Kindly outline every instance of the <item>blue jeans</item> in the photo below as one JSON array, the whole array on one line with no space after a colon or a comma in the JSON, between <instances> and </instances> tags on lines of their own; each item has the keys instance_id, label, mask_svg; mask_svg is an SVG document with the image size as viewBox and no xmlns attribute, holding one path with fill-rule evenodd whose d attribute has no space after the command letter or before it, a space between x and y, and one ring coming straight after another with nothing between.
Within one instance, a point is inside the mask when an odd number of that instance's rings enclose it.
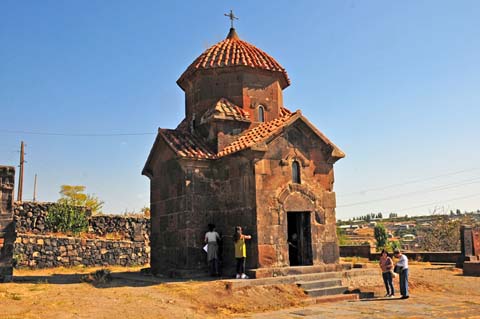
<instances>
[{"instance_id":1,"label":"blue jeans","mask_svg":"<svg viewBox=\"0 0 480 319\"><path fill-rule=\"evenodd\" d=\"M392 277L392 273L390 272L383 272L382 275L383 279L386 289L387 295L394 295L394 289Z\"/></svg>"},{"instance_id":2,"label":"blue jeans","mask_svg":"<svg viewBox=\"0 0 480 319\"><path fill-rule=\"evenodd\" d=\"M408 269L403 269L400 273L399 279L400 285L400 292L402 296L408 296L408 279L409 269L407 268Z\"/></svg>"}]
</instances>

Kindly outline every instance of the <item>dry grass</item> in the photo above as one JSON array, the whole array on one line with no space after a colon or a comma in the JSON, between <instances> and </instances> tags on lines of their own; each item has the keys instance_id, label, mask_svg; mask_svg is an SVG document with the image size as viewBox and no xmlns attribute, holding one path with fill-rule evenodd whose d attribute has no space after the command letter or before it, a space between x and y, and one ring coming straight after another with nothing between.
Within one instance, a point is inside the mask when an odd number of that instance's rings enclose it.
<instances>
[{"instance_id":1,"label":"dry grass","mask_svg":"<svg viewBox=\"0 0 480 319\"><path fill-rule=\"evenodd\" d=\"M8 283L0 285L0 318L44 319L65 318L134 318L138 319L155 318L236 318L246 316L250 314L306 305L307 299L302 290L294 285L254 286L230 290L223 281L153 283L116 279L102 285L95 285L80 282L80 276L93 273L103 268L72 267L41 270L16 270L14 274L16 279L24 281L16 283ZM480 291L471 288L480 286L480 278L457 276L461 273L454 268L434 266L424 263L416 263L411 265L410 279L409 283L413 295L439 293L462 296L476 303L480 300ZM384 290L380 272L377 276L353 278L352 288L360 288L364 291L374 291L383 296ZM139 271L141 267L128 268L110 267L111 272ZM378 267L377 263L370 263L368 267Z\"/></svg>"}]
</instances>

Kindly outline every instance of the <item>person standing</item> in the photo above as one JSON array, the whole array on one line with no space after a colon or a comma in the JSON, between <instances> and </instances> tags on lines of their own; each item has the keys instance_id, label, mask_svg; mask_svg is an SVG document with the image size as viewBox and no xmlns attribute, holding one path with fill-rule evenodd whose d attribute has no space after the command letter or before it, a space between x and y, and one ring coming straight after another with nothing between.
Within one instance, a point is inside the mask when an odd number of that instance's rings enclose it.
<instances>
[{"instance_id":1,"label":"person standing","mask_svg":"<svg viewBox=\"0 0 480 319\"><path fill-rule=\"evenodd\" d=\"M392 275L393 265L393 261L388 255L387 251L384 248L381 253L379 264L382 271L382 276L385 286L386 290L386 294L385 297L393 297L394 295L394 289Z\"/></svg>"},{"instance_id":2,"label":"person standing","mask_svg":"<svg viewBox=\"0 0 480 319\"><path fill-rule=\"evenodd\" d=\"M205 238L204 240L207 245L207 260L209 264L210 272L210 276L219 276L218 253L219 242L221 238L219 234L216 232L214 224L208 224L209 231L205 234Z\"/></svg>"},{"instance_id":3,"label":"person standing","mask_svg":"<svg viewBox=\"0 0 480 319\"><path fill-rule=\"evenodd\" d=\"M236 226L234 236L233 235L235 249L236 267L236 279L247 279L249 278L245 273L246 248L245 241L251 239L251 235L243 235L241 226Z\"/></svg>"},{"instance_id":4,"label":"person standing","mask_svg":"<svg viewBox=\"0 0 480 319\"><path fill-rule=\"evenodd\" d=\"M408 281L409 271L408 260L407 256L401 253L399 249L395 249L394 252L395 257L399 259L399 260L396 264L395 268L395 272L399 273L400 291L401 295L402 295L401 299L407 299L409 298L408 287Z\"/></svg>"}]
</instances>

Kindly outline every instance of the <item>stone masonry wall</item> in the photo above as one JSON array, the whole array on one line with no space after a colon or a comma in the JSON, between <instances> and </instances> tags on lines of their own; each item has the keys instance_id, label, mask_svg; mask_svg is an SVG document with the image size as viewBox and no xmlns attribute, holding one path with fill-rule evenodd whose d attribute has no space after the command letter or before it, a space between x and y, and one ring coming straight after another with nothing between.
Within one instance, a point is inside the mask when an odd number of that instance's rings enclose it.
<instances>
[{"instance_id":1,"label":"stone masonry wall","mask_svg":"<svg viewBox=\"0 0 480 319\"><path fill-rule=\"evenodd\" d=\"M126 240L137 241L149 241L150 231L150 222L149 218L116 216L110 215L106 215L104 216L92 216L89 220L89 232L93 233L99 236L105 236L109 234L115 234Z\"/></svg>"},{"instance_id":2,"label":"stone masonry wall","mask_svg":"<svg viewBox=\"0 0 480 319\"><path fill-rule=\"evenodd\" d=\"M16 267L31 267L36 268L65 267L81 265L88 266L102 266L117 265L126 266L143 265L148 263L150 258L150 247L143 242L121 241L76 238L72 237L55 237L51 236L19 234L16 240L14 252Z\"/></svg>"},{"instance_id":3,"label":"stone masonry wall","mask_svg":"<svg viewBox=\"0 0 480 319\"><path fill-rule=\"evenodd\" d=\"M80 265L89 266L98 266L119 265L123 266L142 265L149 263L150 259L150 248L149 244L150 224L149 219L108 215L104 216L89 216L89 235L97 235L106 239L89 239L77 237L70 237L59 235L48 235L52 231L45 222L49 209L54 203L17 202L14 206L14 215L18 236L14 246L14 254L16 267L46 268L64 266L64 267Z\"/></svg>"},{"instance_id":4,"label":"stone masonry wall","mask_svg":"<svg viewBox=\"0 0 480 319\"><path fill-rule=\"evenodd\" d=\"M339 257L339 252L336 234L335 201L333 169L333 165L328 159L327 147L323 141L311 134L311 130L302 122L297 122L286 130L283 134L268 145L269 149L260 160L255 160L255 171L257 195L258 258L260 267L283 267L290 266L290 254L288 242L288 214L308 212L311 242L308 243L309 235L305 236L306 241L305 248L311 246L311 253L304 252L304 258L303 265L314 265L338 263ZM295 160L300 165L300 183L292 182L292 164Z\"/></svg>"},{"instance_id":5,"label":"stone masonry wall","mask_svg":"<svg viewBox=\"0 0 480 319\"><path fill-rule=\"evenodd\" d=\"M113 235L113 237L124 240L141 241L148 241L150 232L150 223L148 218L143 218L127 217L111 215L106 215L102 216L91 216L89 219L89 232L99 236ZM44 234L52 231L45 222L46 217L50 206L56 203L44 203L24 202L20 203L16 202L14 206L14 212L17 232L22 233Z\"/></svg>"}]
</instances>

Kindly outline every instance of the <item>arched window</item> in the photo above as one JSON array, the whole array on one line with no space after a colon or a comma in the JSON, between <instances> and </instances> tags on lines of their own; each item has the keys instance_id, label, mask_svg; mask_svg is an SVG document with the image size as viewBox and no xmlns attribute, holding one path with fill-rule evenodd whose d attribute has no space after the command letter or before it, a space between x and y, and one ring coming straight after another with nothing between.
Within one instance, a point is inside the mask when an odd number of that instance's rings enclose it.
<instances>
[{"instance_id":1,"label":"arched window","mask_svg":"<svg viewBox=\"0 0 480 319\"><path fill-rule=\"evenodd\" d=\"M301 183L300 172L300 166L298 162L299 161L293 161L292 166L292 182L295 183L299 184Z\"/></svg>"},{"instance_id":2,"label":"arched window","mask_svg":"<svg viewBox=\"0 0 480 319\"><path fill-rule=\"evenodd\" d=\"M264 108L261 104L258 108L258 121L261 122L265 122L265 113L264 115L265 111Z\"/></svg>"}]
</instances>

